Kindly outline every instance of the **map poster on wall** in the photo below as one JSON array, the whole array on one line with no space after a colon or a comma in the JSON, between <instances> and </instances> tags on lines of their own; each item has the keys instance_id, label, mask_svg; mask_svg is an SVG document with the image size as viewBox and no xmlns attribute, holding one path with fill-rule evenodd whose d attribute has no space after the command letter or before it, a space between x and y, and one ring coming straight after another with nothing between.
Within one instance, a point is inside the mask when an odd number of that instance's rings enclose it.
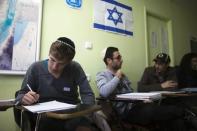
<instances>
[{"instance_id":1,"label":"map poster on wall","mask_svg":"<svg viewBox=\"0 0 197 131\"><path fill-rule=\"evenodd\" d=\"M42 0L0 0L0 74L25 74L26 71L31 64L39 59L40 37L41 22L42 6Z\"/></svg>"}]
</instances>

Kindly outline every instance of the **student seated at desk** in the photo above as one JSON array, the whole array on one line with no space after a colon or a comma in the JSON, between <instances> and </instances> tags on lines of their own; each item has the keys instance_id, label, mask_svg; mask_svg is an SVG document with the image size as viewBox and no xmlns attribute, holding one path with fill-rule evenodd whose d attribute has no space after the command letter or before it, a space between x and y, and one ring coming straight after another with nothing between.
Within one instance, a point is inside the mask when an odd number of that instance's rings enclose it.
<instances>
[{"instance_id":1,"label":"student seated at desk","mask_svg":"<svg viewBox=\"0 0 197 131\"><path fill-rule=\"evenodd\" d=\"M186 53L182 58L180 64L177 69L177 74L179 89L186 88L192 88L189 90L193 90L193 88L196 88L197 90L197 54L195 53ZM183 106L187 106L192 109L194 109L194 112L197 113L197 100L196 102L197 96L191 96L182 99Z\"/></svg>"},{"instance_id":2,"label":"student seated at desk","mask_svg":"<svg viewBox=\"0 0 197 131\"><path fill-rule=\"evenodd\" d=\"M197 88L197 54L195 53L189 53L185 54L182 58L179 67L178 65L177 73L179 88L185 88L189 87L190 88L194 87Z\"/></svg>"},{"instance_id":3,"label":"student seated at desk","mask_svg":"<svg viewBox=\"0 0 197 131\"><path fill-rule=\"evenodd\" d=\"M138 91L141 92L158 91L169 91L176 90L178 85L177 81L176 72L175 68L169 66L170 62L170 58L168 54L163 53L159 53L153 61L155 62L153 66L145 68L144 72L141 79L138 84Z\"/></svg>"},{"instance_id":4,"label":"student seated at desk","mask_svg":"<svg viewBox=\"0 0 197 131\"><path fill-rule=\"evenodd\" d=\"M168 54L163 53L159 53L155 58L153 61L155 62L153 66L145 68L144 72L141 79L138 84L138 91L141 92L160 91L175 91L178 89L178 85L176 72L175 68L169 66L170 62L170 58ZM168 104L180 106L182 107L179 107L187 110L187 107L184 107L182 103L183 103L183 100L178 98L171 98L173 99L168 98L163 100L162 104L170 105ZM187 121L189 121L189 123L194 120L196 121L195 123L197 123L195 115L191 114L191 119ZM187 117L186 115L185 117Z\"/></svg>"},{"instance_id":5,"label":"student seated at desk","mask_svg":"<svg viewBox=\"0 0 197 131\"><path fill-rule=\"evenodd\" d=\"M55 100L67 103L76 104L81 103L91 105L95 103L95 97L90 86L88 82L85 74L82 68L78 62L72 61L75 55L75 46L73 41L65 37L59 37L56 41L52 43L49 53L49 57L48 59L33 63L29 68L27 72L23 81L21 89L18 94L16 99L21 103L18 104L26 105L30 105L38 102L43 102L53 100ZM48 118L41 119L40 124L39 130L42 131L92 131L96 130L92 125L91 121L85 117L79 117L64 121L60 120L56 120ZM78 99L80 93L81 100ZM35 116L35 114L30 114L31 116ZM34 118L32 123L35 123ZM78 91L78 85L79 87L79 94Z\"/></svg>"},{"instance_id":6,"label":"student seated at desk","mask_svg":"<svg viewBox=\"0 0 197 131\"><path fill-rule=\"evenodd\" d=\"M182 118L184 117L184 110L175 106L165 106L159 105L155 103L133 103L117 102L113 102L112 107L113 105L113 109L115 109L117 113L119 118L123 121L133 124L146 125L152 124L156 124L160 125L160 130L176 131L174 130L182 131L186 131L186 128L184 124L185 124ZM118 48L114 47L108 47L106 50L105 54L104 59L103 59L106 65L106 70L97 73L96 78L97 86L99 90L100 95L103 97L113 97L117 94L128 93L133 92L133 89L131 87L131 83L121 69L123 60ZM174 123L179 123L178 126Z\"/></svg>"}]
</instances>

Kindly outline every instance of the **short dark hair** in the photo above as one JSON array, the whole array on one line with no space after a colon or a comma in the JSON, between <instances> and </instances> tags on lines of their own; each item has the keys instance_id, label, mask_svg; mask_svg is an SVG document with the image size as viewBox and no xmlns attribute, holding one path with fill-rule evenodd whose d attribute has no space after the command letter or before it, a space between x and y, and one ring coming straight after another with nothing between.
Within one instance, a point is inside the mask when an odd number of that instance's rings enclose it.
<instances>
[{"instance_id":1,"label":"short dark hair","mask_svg":"<svg viewBox=\"0 0 197 131\"><path fill-rule=\"evenodd\" d=\"M75 55L75 46L74 42L70 39L65 37L60 37L54 42L53 42L50 48L49 54L53 55L56 58L60 60L67 59L69 61L73 59Z\"/></svg>"},{"instance_id":2,"label":"short dark hair","mask_svg":"<svg viewBox=\"0 0 197 131\"><path fill-rule=\"evenodd\" d=\"M112 59L113 57L113 53L117 51L119 51L119 49L115 47L108 47L106 50L105 55L103 59L103 60L107 66L107 58L108 58Z\"/></svg>"}]
</instances>

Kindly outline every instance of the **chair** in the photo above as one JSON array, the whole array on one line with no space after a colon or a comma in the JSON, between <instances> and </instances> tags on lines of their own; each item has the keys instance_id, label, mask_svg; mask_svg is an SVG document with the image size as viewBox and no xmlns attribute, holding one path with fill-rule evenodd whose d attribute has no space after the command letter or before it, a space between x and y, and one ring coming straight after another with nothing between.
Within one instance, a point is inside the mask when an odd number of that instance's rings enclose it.
<instances>
[{"instance_id":1,"label":"chair","mask_svg":"<svg viewBox=\"0 0 197 131\"><path fill-rule=\"evenodd\" d=\"M92 105L94 106L90 106L83 108L85 107L79 106L75 111L67 112L69 113L59 112L48 112L43 114L43 116L50 118L56 119L65 120L78 117L82 116L91 115L91 117L90 117L97 127L102 131L111 131L111 130L106 121L105 118L104 118L97 112L101 110L101 106L99 105Z\"/></svg>"},{"instance_id":2,"label":"chair","mask_svg":"<svg viewBox=\"0 0 197 131\"><path fill-rule=\"evenodd\" d=\"M40 118L40 116L36 116L36 118L33 114L33 113L26 111L21 108L21 106L20 106L14 105L16 106L13 106L14 119L16 123L21 130L22 131L34 131L35 129L36 123L33 121L37 121L38 118ZM15 98L16 98L19 92L20 91L16 91L15 94Z\"/></svg>"},{"instance_id":3,"label":"chair","mask_svg":"<svg viewBox=\"0 0 197 131\"><path fill-rule=\"evenodd\" d=\"M112 131L149 131L154 130L158 127L155 125L149 125L143 126L145 125L132 124L124 121L119 118L117 113L115 109L113 109L112 104L113 101L117 101L115 99L100 97L98 97L96 98L99 105L101 105L103 113L106 115L107 119L108 122L112 129Z\"/></svg>"},{"instance_id":4,"label":"chair","mask_svg":"<svg viewBox=\"0 0 197 131\"><path fill-rule=\"evenodd\" d=\"M13 110L14 114L14 118L16 123L22 131L29 131L38 130L39 124L40 124L40 120L44 117L48 117L50 118L64 120L73 118L86 115L93 113L93 122L94 121L104 121L104 125L105 123L105 122L102 117L98 114L96 112L100 110L101 110L101 106L99 105L88 106L86 105L80 105L79 107L74 110L65 112L61 111L57 112L50 112L39 114L35 117L34 116L31 112L25 111L19 106L14 106ZM99 125L96 125L103 131L109 131L109 130L105 128L108 126L103 127L99 127ZM18 90L15 94L15 98L18 94Z\"/></svg>"},{"instance_id":5,"label":"chair","mask_svg":"<svg viewBox=\"0 0 197 131\"><path fill-rule=\"evenodd\" d=\"M101 110L104 115L105 118L110 126L112 131L119 131L121 126L120 126L118 122L118 117L117 119L116 114L112 108L111 103L109 100L101 97L95 99L97 99L97 103L99 106L100 104L102 108Z\"/></svg>"},{"instance_id":6,"label":"chair","mask_svg":"<svg viewBox=\"0 0 197 131\"><path fill-rule=\"evenodd\" d=\"M81 104L83 105L76 106L78 107L74 109L64 110L53 112L46 112L37 114L37 116L36 117L32 115L32 113L20 107L19 108L15 107L15 111L18 113L15 112L15 118L17 114L17 117L16 119L18 123L17 123L21 129L21 131L34 131L32 130L38 131L39 129L40 123L41 125L40 120L43 118L51 118L61 120L65 120L82 116L85 116L92 113L97 111L101 109L101 106L99 105L95 105L91 106L85 105ZM19 114L19 110L20 112L20 117ZM20 118L20 122L19 120Z\"/></svg>"},{"instance_id":7,"label":"chair","mask_svg":"<svg viewBox=\"0 0 197 131\"><path fill-rule=\"evenodd\" d=\"M93 105L95 106L90 106L90 107L84 110L82 109L81 111L80 109L76 112L67 113L59 112L60 113L54 112L48 112L42 115L49 118L51 118L63 120L65 120L78 117L83 116L91 115L89 116L91 117L88 117L96 126L98 128L102 131L111 131L110 127L103 116L98 112L101 110L101 106L99 105Z\"/></svg>"}]
</instances>

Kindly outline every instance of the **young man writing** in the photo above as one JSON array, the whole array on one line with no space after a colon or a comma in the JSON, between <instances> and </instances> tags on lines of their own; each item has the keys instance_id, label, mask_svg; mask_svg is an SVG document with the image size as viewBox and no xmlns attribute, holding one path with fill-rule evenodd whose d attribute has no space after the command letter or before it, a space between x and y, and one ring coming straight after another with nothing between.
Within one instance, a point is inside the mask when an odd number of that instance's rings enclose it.
<instances>
[{"instance_id":1,"label":"young man writing","mask_svg":"<svg viewBox=\"0 0 197 131\"><path fill-rule=\"evenodd\" d=\"M55 100L67 103L76 104L82 103L83 104L91 105L95 103L95 97L90 86L88 82L85 74L82 68L79 63L73 61L75 54L75 46L73 41L65 37L59 37L56 41L52 43L49 53L49 57L48 59L33 63L29 68L26 74L24 79L20 90L16 99L20 102L19 104L25 105L29 105L33 104L37 102L44 102L48 101ZM45 118L41 119L39 130L44 131L74 131L91 131L95 130L91 126L91 122L85 117L79 117L64 121L60 120L56 120L48 118L44 119ZM80 93L81 100L78 98ZM34 114L30 114L30 116L35 116ZM36 122L33 119L32 122ZM79 93L77 92L79 88ZM28 88L31 87L31 90Z\"/></svg>"}]
</instances>

